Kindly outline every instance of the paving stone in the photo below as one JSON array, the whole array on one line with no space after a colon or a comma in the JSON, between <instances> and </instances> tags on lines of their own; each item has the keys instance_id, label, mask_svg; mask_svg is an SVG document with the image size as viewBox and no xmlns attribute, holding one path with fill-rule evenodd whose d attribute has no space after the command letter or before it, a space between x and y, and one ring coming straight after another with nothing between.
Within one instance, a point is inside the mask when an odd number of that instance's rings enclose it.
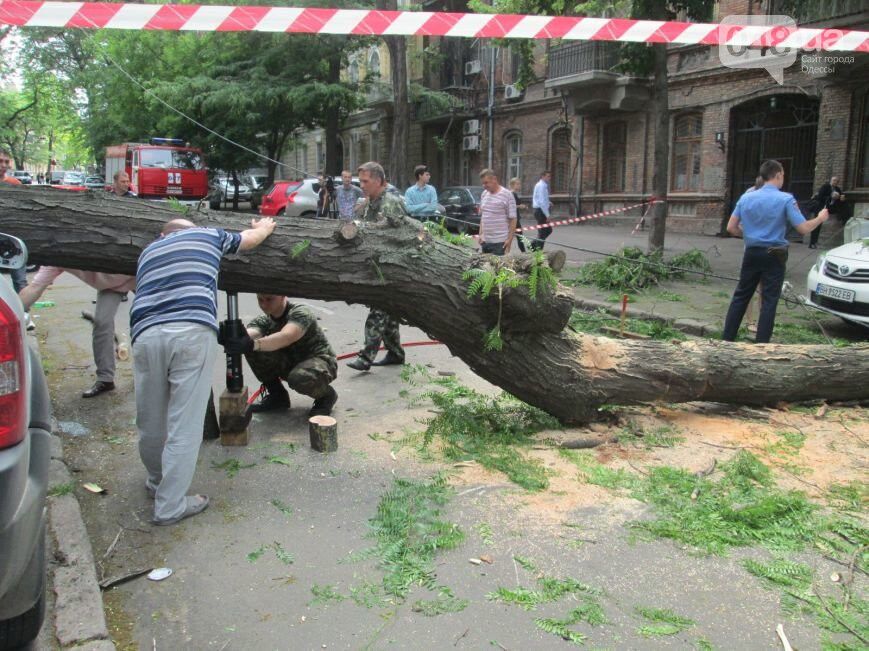
<instances>
[{"instance_id":1,"label":"paving stone","mask_svg":"<svg viewBox=\"0 0 869 651\"><path fill-rule=\"evenodd\" d=\"M96 585L96 576L94 568L94 561L89 537L83 522L81 513L77 499L72 494L52 499L50 505L50 526L57 544L57 548L61 558L65 559L64 566L80 566L90 572L94 579L94 585Z\"/></svg>"},{"instance_id":2,"label":"paving stone","mask_svg":"<svg viewBox=\"0 0 869 651\"><path fill-rule=\"evenodd\" d=\"M108 639L108 632L103 611L103 604L93 567L85 568L79 564L74 566L58 567L54 570L55 616L55 629L57 638L61 645L65 647L82 641Z\"/></svg>"},{"instance_id":3,"label":"paving stone","mask_svg":"<svg viewBox=\"0 0 869 651\"><path fill-rule=\"evenodd\" d=\"M49 469L49 488L68 483L72 480L71 475L67 467L64 462L52 456Z\"/></svg>"},{"instance_id":4,"label":"paving stone","mask_svg":"<svg viewBox=\"0 0 869 651\"><path fill-rule=\"evenodd\" d=\"M711 330L711 326L709 324L693 319L677 319L673 324L675 328L683 332L697 336L703 336Z\"/></svg>"},{"instance_id":5,"label":"paving stone","mask_svg":"<svg viewBox=\"0 0 869 651\"><path fill-rule=\"evenodd\" d=\"M50 451L51 459L61 460L63 457L63 443L61 438L56 435L52 435L50 441Z\"/></svg>"}]
</instances>

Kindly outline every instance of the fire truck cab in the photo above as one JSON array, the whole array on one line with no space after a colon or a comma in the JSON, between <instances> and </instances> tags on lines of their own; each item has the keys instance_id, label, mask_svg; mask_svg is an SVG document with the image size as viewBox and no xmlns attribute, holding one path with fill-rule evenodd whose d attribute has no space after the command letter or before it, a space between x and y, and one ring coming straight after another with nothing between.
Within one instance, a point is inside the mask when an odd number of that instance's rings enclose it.
<instances>
[{"instance_id":1,"label":"fire truck cab","mask_svg":"<svg viewBox=\"0 0 869 651\"><path fill-rule=\"evenodd\" d=\"M105 162L107 187L111 185L114 174L119 171L126 171L131 181L131 190L140 197L148 199L164 199L171 197L181 200L199 200L207 196L209 192L207 172L203 155L200 149L187 146L182 140L165 138L151 138L149 143L126 143L107 147Z\"/></svg>"}]
</instances>

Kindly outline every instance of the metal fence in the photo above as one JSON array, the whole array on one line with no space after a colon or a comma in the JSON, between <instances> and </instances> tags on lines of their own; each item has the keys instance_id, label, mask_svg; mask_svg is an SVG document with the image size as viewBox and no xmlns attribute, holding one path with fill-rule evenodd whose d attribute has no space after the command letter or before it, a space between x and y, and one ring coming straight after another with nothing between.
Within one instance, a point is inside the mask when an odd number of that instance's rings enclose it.
<instances>
[{"instance_id":1,"label":"metal fence","mask_svg":"<svg viewBox=\"0 0 869 651\"><path fill-rule=\"evenodd\" d=\"M619 63L620 44L611 42L586 42L562 45L551 49L549 54L548 73L548 78L553 79L570 76L593 71L609 71Z\"/></svg>"}]
</instances>

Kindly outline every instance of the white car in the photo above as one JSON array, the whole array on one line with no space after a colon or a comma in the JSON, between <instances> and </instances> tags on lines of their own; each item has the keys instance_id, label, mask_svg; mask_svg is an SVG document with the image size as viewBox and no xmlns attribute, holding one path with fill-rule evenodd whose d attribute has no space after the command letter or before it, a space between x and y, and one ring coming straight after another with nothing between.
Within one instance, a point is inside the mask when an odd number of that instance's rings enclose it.
<instances>
[{"instance_id":1,"label":"white car","mask_svg":"<svg viewBox=\"0 0 869 651\"><path fill-rule=\"evenodd\" d=\"M851 322L869 327L869 238L863 238L843 245L821 254L809 273L807 280L807 304Z\"/></svg>"}]
</instances>

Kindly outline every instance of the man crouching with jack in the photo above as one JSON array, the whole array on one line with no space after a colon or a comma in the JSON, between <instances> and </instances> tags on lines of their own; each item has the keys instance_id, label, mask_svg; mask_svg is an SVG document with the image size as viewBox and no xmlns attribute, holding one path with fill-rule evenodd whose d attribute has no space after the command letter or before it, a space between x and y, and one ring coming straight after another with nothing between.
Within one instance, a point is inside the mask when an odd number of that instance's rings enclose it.
<instances>
[{"instance_id":1,"label":"man crouching with jack","mask_svg":"<svg viewBox=\"0 0 869 651\"><path fill-rule=\"evenodd\" d=\"M299 393L315 399L308 416L329 415L339 396L331 385L337 376L337 363L335 354L314 315L308 308L291 303L286 296L270 294L257 294L258 303L264 314L248 323L246 334L237 338L227 337L223 346L228 354L244 354L253 373L265 388L259 402L251 406L253 413L289 409L291 400L281 381L286 381L290 388Z\"/></svg>"}]
</instances>

